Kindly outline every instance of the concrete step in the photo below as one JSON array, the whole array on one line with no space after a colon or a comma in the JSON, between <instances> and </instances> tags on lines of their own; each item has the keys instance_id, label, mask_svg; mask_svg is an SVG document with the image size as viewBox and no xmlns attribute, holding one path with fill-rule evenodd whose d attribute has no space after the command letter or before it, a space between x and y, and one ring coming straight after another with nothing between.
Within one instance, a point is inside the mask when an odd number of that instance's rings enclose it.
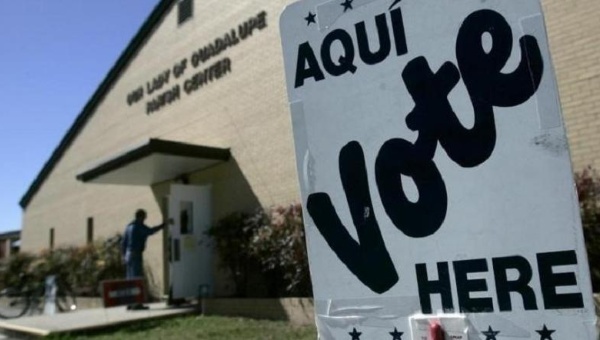
<instances>
[{"instance_id":1,"label":"concrete step","mask_svg":"<svg viewBox=\"0 0 600 340\"><path fill-rule=\"evenodd\" d=\"M99 308L82 310L66 313L62 313L51 315L44 315L26 316L16 319L0 320L0 329L8 331L4 334L12 335L47 336L51 334L90 331L147 320L171 317L195 313L197 308L193 306L176 307L168 306L164 303L152 303L147 305L150 309L130 311L124 306L109 308Z\"/></svg>"}]
</instances>

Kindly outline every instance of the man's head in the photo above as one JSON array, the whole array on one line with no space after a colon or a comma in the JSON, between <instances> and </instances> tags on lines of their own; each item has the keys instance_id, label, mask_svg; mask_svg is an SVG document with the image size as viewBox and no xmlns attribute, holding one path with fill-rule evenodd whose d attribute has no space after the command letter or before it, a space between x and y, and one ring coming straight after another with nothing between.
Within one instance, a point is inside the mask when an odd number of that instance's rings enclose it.
<instances>
[{"instance_id":1,"label":"man's head","mask_svg":"<svg viewBox=\"0 0 600 340\"><path fill-rule=\"evenodd\" d=\"M135 217L136 221L143 222L146 218L147 215L145 210L141 209L138 209L135 213Z\"/></svg>"}]
</instances>

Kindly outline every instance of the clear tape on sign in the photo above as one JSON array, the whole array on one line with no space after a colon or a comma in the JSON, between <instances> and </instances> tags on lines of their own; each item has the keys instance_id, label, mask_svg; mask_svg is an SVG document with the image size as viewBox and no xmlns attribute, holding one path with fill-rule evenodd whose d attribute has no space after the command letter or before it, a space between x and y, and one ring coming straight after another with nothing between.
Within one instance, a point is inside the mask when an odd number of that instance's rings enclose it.
<instances>
[{"instance_id":1,"label":"clear tape on sign","mask_svg":"<svg viewBox=\"0 0 600 340\"><path fill-rule=\"evenodd\" d=\"M525 338L530 338L533 334L529 331L496 313L497 314L469 314L468 317L469 324L476 330L481 333L492 327L492 329L501 329L503 337L516 339Z\"/></svg>"},{"instance_id":2,"label":"clear tape on sign","mask_svg":"<svg viewBox=\"0 0 600 340\"><path fill-rule=\"evenodd\" d=\"M451 331L457 334L463 332L469 336L464 339L477 339L496 329L502 329L502 336L508 339L528 339L535 335L532 331L527 330L499 314L483 313L451 314L440 311L434 314L422 315L419 310L419 297L387 297L383 298L344 299L336 300L321 300L315 301L316 314L315 319L321 340L335 340L335 330L345 329L351 326L366 328L394 328L398 319L407 318L413 329L423 320L435 320L439 322L445 332ZM596 319L586 321L590 324L596 324Z\"/></svg>"},{"instance_id":3,"label":"clear tape on sign","mask_svg":"<svg viewBox=\"0 0 600 340\"><path fill-rule=\"evenodd\" d=\"M535 98L539 118L540 130L546 130L561 127L563 126L560 109L561 107L559 97L554 95L558 92L558 87L554 77L544 76L536 93ZM542 53L543 56L550 55L547 36L545 28L543 16L540 14L520 19L520 24L523 34L530 35L536 37L541 51L546 51L546 53ZM552 64L549 60L544 60L544 64L547 69L545 73L547 75L555 73Z\"/></svg>"},{"instance_id":4,"label":"clear tape on sign","mask_svg":"<svg viewBox=\"0 0 600 340\"><path fill-rule=\"evenodd\" d=\"M340 11L340 6L342 6L339 0L330 0L316 6L316 10L317 14L319 29L322 32L328 29L343 15L345 11ZM357 8L368 4L378 0L352 0L350 3L353 10Z\"/></svg>"},{"instance_id":5,"label":"clear tape on sign","mask_svg":"<svg viewBox=\"0 0 600 340\"><path fill-rule=\"evenodd\" d=\"M334 340L333 329L342 329L352 325L360 325L361 327L384 328L394 327L394 322L401 318L405 318L415 313L419 305L419 297L395 297L375 298L353 299L331 300L321 300L315 302L316 316L316 322L321 340Z\"/></svg>"},{"instance_id":6,"label":"clear tape on sign","mask_svg":"<svg viewBox=\"0 0 600 340\"><path fill-rule=\"evenodd\" d=\"M303 183L307 192L314 192L315 181L316 179L314 169L314 159L312 156L308 147L308 138L306 130L304 106L302 101L298 101L290 103L290 108L293 126L302 128L296 128L295 131L296 136L295 141L296 155L303 155L301 172L300 170L298 175L303 176Z\"/></svg>"}]
</instances>

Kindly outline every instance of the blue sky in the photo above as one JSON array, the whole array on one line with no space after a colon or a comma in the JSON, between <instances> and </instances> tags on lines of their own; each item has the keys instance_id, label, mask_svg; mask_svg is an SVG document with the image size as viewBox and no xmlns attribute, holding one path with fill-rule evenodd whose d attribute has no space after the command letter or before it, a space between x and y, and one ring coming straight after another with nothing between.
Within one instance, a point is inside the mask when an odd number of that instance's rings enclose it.
<instances>
[{"instance_id":1,"label":"blue sky","mask_svg":"<svg viewBox=\"0 0 600 340\"><path fill-rule=\"evenodd\" d=\"M158 2L158 0L20 0L0 2L0 191L0 232L20 229L22 212L18 203L68 129L119 56Z\"/></svg>"}]
</instances>

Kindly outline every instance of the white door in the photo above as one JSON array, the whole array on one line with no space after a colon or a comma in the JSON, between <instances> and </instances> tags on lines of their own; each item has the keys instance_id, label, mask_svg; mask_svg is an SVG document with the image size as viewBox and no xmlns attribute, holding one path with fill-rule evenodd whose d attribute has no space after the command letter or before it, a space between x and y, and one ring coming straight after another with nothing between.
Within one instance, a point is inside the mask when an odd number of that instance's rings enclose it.
<instances>
[{"instance_id":1,"label":"white door","mask_svg":"<svg viewBox=\"0 0 600 340\"><path fill-rule=\"evenodd\" d=\"M211 222L211 186L197 186L172 184L170 189L169 204L169 216L174 222L169 226L170 230L170 267L169 276L173 299L198 297L201 286L212 288L212 255L211 242L206 234Z\"/></svg>"}]
</instances>

